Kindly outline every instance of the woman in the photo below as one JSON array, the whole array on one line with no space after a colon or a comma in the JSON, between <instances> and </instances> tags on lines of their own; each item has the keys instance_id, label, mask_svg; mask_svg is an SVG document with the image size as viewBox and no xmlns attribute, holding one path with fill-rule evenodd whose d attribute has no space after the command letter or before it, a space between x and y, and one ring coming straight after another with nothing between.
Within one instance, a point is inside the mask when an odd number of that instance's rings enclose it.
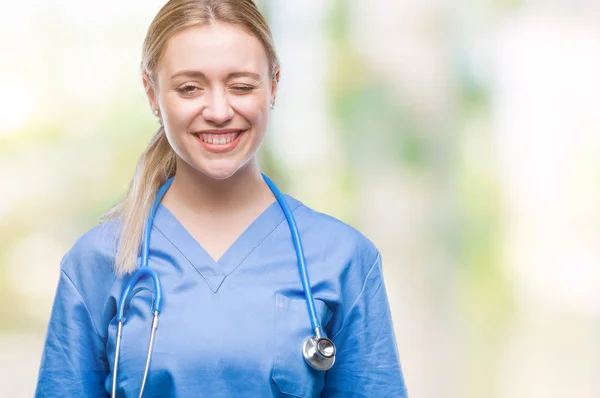
<instances>
[{"instance_id":1,"label":"woman","mask_svg":"<svg viewBox=\"0 0 600 398\"><path fill-rule=\"evenodd\" d=\"M322 326L322 339L311 342L335 343L335 363L331 365L334 346L324 346L320 360L328 360L327 370L313 369L303 357L303 340L313 334L291 233L282 209L260 172L255 155L263 141L275 99L280 71L269 28L251 0L170 0L153 20L144 43L142 73L149 104L162 125L140 160L126 198L109 215L109 220L83 235L64 258L44 349L36 396L96 397L110 395L136 397L144 384L144 397L406 397L377 248L357 231L339 221L309 209L291 196L284 199L296 220L304 249L317 320ZM154 330L150 365L146 380L145 373L152 305L158 302L151 277L142 277L124 301L124 324L118 357L115 361L121 293L140 265L138 257L145 225L160 187L165 197L158 196L151 232L148 268L159 275L163 297L159 328Z\"/></svg>"}]
</instances>

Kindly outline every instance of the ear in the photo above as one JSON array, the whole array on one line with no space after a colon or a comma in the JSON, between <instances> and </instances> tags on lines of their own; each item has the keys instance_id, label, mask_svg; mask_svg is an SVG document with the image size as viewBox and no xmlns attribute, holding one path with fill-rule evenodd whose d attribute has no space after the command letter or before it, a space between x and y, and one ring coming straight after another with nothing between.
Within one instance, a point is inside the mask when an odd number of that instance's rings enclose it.
<instances>
[{"instance_id":1,"label":"ear","mask_svg":"<svg viewBox=\"0 0 600 398\"><path fill-rule=\"evenodd\" d=\"M158 104L156 97L155 85L152 81L147 73L143 71L143 83L146 94L150 104L151 110L154 114L154 111L159 109Z\"/></svg>"},{"instance_id":2,"label":"ear","mask_svg":"<svg viewBox=\"0 0 600 398\"><path fill-rule=\"evenodd\" d=\"M276 68L273 74L273 77L271 83L271 103L274 103L276 97L278 86L280 75L280 69Z\"/></svg>"}]
</instances>

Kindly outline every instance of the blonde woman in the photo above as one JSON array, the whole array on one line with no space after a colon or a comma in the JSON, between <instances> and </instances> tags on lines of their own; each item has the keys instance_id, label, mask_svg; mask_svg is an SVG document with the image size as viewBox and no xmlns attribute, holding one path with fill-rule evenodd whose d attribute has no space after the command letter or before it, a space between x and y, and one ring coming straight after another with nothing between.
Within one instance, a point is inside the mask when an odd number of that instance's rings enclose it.
<instances>
[{"instance_id":1,"label":"blonde woman","mask_svg":"<svg viewBox=\"0 0 600 398\"><path fill-rule=\"evenodd\" d=\"M106 396L191 397L406 397L378 250L363 235L338 220L314 211L288 195L282 196L260 171L255 156L263 141L276 95L280 72L272 38L266 22L251 0L169 0L152 22L144 43L142 64L143 80L151 110L162 125L139 162L126 198L108 214L109 219L82 236L64 258L42 358L36 397L101 397Z\"/></svg>"}]
</instances>

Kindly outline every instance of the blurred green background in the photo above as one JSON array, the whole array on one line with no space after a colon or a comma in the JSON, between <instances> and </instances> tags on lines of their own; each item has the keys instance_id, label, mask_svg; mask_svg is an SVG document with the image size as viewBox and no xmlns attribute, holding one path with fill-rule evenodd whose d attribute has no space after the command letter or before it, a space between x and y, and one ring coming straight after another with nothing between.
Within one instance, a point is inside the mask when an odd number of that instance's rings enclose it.
<instances>
[{"instance_id":1,"label":"blurred green background","mask_svg":"<svg viewBox=\"0 0 600 398\"><path fill-rule=\"evenodd\" d=\"M268 139L260 155L265 169L288 192L315 209L336 216L364 232L380 248L407 387L413 398L546 397L592 398L600 396L600 134L600 4L596 1L489 0L485 1L331 0L258 0L270 22L282 63L281 86ZM3 185L0 196L0 381L4 397L32 397L61 257L81 234L96 224L100 216L124 194L136 161L158 127L145 98L138 68L142 42L149 23L164 1L152 0L103 1L33 0L9 4L11 11L0 13L0 174Z\"/></svg>"}]
</instances>

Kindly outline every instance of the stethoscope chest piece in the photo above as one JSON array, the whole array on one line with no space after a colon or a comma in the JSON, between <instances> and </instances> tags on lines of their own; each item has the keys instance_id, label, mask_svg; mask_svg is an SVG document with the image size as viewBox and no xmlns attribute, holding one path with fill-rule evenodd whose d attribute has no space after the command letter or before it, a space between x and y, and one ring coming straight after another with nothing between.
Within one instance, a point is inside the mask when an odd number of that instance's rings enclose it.
<instances>
[{"instance_id":1,"label":"stethoscope chest piece","mask_svg":"<svg viewBox=\"0 0 600 398\"><path fill-rule=\"evenodd\" d=\"M325 337L311 336L304 341L302 350L304 358L308 365L316 370L325 371L330 369L334 365L335 361L336 349L334 343L329 339Z\"/></svg>"}]
</instances>

